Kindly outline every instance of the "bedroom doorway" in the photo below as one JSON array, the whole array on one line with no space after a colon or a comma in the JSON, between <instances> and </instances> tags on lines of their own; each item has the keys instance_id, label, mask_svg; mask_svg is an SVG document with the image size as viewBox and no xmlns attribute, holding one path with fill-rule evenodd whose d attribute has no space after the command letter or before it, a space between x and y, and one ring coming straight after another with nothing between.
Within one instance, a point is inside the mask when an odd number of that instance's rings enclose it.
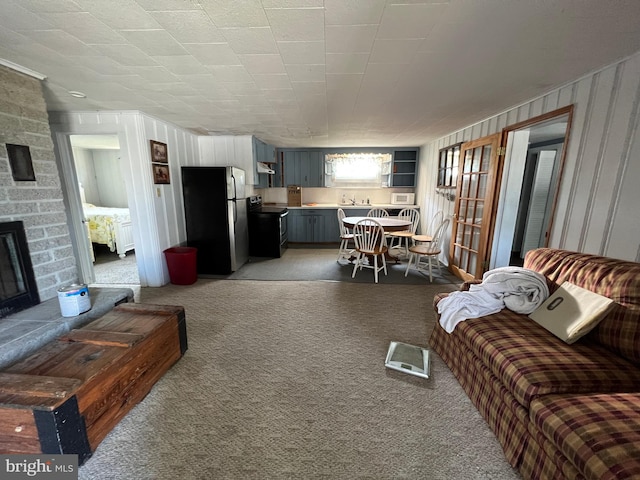
<instances>
[{"instance_id":1,"label":"bedroom doorway","mask_svg":"<svg viewBox=\"0 0 640 480\"><path fill-rule=\"evenodd\" d=\"M506 144L499 199L496 211L494 234L492 241L492 254L489 268L496 268L509 265L522 267L526 252L535 248L547 246L553 225L554 211L560 188L560 184L569 136L573 112L573 104L540 116L506 127L503 131L506 140Z\"/></svg>"},{"instance_id":2,"label":"bedroom doorway","mask_svg":"<svg viewBox=\"0 0 640 480\"><path fill-rule=\"evenodd\" d=\"M128 199L124 181L119 167L120 155L120 147L117 135L69 135L72 155L82 207L83 222L90 247L89 251L91 258L87 261L93 265L93 285L141 285L136 261Z\"/></svg>"}]
</instances>

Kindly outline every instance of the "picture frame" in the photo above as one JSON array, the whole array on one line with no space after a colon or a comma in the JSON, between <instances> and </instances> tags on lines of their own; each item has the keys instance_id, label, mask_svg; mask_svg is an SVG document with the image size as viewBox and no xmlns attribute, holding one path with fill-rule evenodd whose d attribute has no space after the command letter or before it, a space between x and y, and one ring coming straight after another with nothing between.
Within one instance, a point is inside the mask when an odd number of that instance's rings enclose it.
<instances>
[{"instance_id":1,"label":"picture frame","mask_svg":"<svg viewBox=\"0 0 640 480\"><path fill-rule=\"evenodd\" d=\"M165 164L152 164L154 184L170 184L170 175L169 166Z\"/></svg>"},{"instance_id":2,"label":"picture frame","mask_svg":"<svg viewBox=\"0 0 640 480\"><path fill-rule=\"evenodd\" d=\"M28 146L12 144L5 144L11 169L13 179L16 181L34 181L36 180L30 151Z\"/></svg>"},{"instance_id":3,"label":"picture frame","mask_svg":"<svg viewBox=\"0 0 640 480\"><path fill-rule=\"evenodd\" d=\"M151 154L151 163L168 163L168 159L167 144L158 141L150 140Z\"/></svg>"}]
</instances>

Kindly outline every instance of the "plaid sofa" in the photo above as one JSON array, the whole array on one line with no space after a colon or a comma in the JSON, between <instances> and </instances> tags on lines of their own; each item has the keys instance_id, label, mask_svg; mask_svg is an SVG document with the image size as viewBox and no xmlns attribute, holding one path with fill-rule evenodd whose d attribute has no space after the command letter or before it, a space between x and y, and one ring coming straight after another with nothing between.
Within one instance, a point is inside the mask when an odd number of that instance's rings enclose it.
<instances>
[{"instance_id":1,"label":"plaid sofa","mask_svg":"<svg viewBox=\"0 0 640 480\"><path fill-rule=\"evenodd\" d=\"M505 309L496 314L461 322L450 335L437 323L430 337L430 345L447 364L496 435L509 462L527 479L640 479L640 264L587 254L542 247L527 253L524 266L545 275L551 292L567 281L613 299L617 305L595 329L572 345L568 345L528 318ZM447 294L438 294L434 299L434 305Z\"/></svg>"}]
</instances>

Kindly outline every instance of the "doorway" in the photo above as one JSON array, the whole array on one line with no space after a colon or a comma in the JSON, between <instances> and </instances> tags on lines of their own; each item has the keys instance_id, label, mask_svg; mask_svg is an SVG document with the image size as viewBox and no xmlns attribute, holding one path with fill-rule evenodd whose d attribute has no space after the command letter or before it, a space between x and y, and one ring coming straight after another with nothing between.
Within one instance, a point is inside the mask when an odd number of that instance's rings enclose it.
<instances>
[{"instance_id":1,"label":"doorway","mask_svg":"<svg viewBox=\"0 0 640 480\"><path fill-rule=\"evenodd\" d=\"M527 252L533 249L547 246L553 222L553 217L559 189L570 128L573 106L569 106L550 113L507 127L503 131L503 146L506 140L504 164L501 170L500 190L494 220L493 235L489 265L491 269L509 265L522 266Z\"/></svg>"},{"instance_id":2,"label":"doorway","mask_svg":"<svg viewBox=\"0 0 640 480\"><path fill-rule=\"evenodd\" d=\"M120 158L120 147L117 135L69 135L73 163L75 170L81 203L83 223L88 238L90 259L85 263L93 266L92 284L98 286L129 285L140 285L140 281L133 242L132 225L127 195L119 164Z\"/></svg>"}]
</instances>

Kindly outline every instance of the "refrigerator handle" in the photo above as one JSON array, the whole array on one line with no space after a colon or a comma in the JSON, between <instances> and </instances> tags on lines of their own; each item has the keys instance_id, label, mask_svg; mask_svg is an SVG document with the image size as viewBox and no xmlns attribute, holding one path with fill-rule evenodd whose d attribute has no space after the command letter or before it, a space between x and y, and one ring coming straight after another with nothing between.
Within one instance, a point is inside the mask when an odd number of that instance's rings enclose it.
<instances>
[{"instance_id":1,"label":"refrigerator handle","mask_svg":"<svg viewBox=\"0 0 640 480\"><path fill-rule=\"evenodd\" d=\"M237 197L237 188L235 175L234 177L232 173L231 177L233 184L233 199L235 203L235 201Z\"/></svg>"},{"instance_id":2,"label":"refrigerator handle","mask_svg":"<svg viewBox=\"0 0 640 480\"><path fill-rule=\"evenodd\" d=\"M233 204L233 221L235 227L235 225L238 217L237 206L237 202L235 198L232 200Z\"/></svg>"}]
</instances>

